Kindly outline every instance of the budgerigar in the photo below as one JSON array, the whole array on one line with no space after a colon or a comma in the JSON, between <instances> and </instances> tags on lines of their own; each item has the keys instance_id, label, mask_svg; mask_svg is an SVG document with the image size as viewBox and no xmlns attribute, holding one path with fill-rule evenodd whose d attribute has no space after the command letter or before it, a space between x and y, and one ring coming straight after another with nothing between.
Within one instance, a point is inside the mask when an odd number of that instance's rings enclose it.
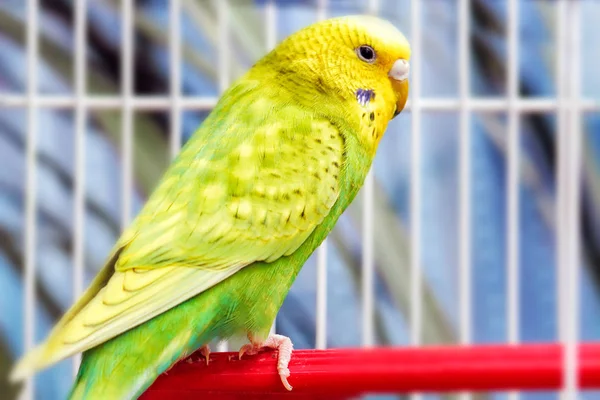
<instances>
[{"instance_id":1,"label":"budgerigar","mask_svg":"<svg viewBox=\"0 0 600 400\"><path fill-rule=\"evenodd\" d=\"M404 108L408 94L410 46L404 36L389 22L372 16L349 16L320 21L289 36L241 77L223 95L206 120L184 146L137 217L119 239L106 264L77 303L63 316L44 343L25 356L16 366L11 377L18 381L49 365L83 351L82 361L70 399L130 399L139 397L157 377L176 362L200 348L208 358L207 342L245 334L251 342L239 351L250 355L265 347L278 349L278 372L284 386L290 390L288 365L292 352L292 341L281 335L269 335L273 321L299 270L324 239L362 186L388 122Z\"/></svg>"}]
</instances>

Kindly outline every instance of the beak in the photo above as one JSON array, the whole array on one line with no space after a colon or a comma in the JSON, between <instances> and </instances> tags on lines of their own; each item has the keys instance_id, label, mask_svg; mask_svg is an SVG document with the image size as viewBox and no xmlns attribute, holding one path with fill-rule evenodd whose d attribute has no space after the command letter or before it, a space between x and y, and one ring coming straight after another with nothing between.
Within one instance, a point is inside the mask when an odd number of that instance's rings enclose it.
<instances>
[{"instance_id":1,"label":"beak","mask_svg":"<svg viewBox=\"0 0 600 400\"><path fill-rule=\"evenodd\" d=\"M408 98L409 88L408 78L410 69L409 61L402 59L398 59L393 65L389 73L389 77L394 91L397 97L396 105L396 109L394 113L394 117L398 115L403 109Z\"/></svg>"}]
</instances>

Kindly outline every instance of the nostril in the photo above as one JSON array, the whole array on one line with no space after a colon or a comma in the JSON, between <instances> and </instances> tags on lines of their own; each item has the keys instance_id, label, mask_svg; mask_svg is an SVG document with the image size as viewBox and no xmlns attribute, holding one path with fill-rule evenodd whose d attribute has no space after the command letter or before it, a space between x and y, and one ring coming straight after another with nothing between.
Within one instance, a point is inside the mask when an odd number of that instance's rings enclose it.
<instances>
[{"instance_id":1,"label":"nostril","mask_svg":"<svg viewBox=\"0 0 600 400\"><path fill-rule=\"evenodd\" d=\"M410 69L410 65L408 61L403 59L398 59L394 64L389 74L393 79L398 80L404 80L408 78L409 73Z\"/></svg>"}]
</instances>

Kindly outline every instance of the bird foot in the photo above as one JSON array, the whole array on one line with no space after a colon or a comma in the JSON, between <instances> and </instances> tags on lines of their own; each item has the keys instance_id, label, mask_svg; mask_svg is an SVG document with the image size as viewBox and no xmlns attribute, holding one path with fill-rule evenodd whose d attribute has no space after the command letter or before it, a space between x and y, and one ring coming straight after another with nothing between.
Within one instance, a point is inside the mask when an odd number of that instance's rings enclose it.
<instances>
[{"instance_id":1,"label":"bird foot","mask_svg":"<svg viewBox=\"0 0 600 400\"><path fill-rule=\"evenodd\" d=\"M293 348L293 344L289 338L281 335L272 334L263 342L256 342L251 339L251 343L245 345L240 348L239 355L240 360L244 354L250 355L254 355L264 348L269 348L278 350L278 355L277 370L283 385L289 391L293 390L287 379L291 375L288 366L291 359Z\"/></svg>"}]
</instances>

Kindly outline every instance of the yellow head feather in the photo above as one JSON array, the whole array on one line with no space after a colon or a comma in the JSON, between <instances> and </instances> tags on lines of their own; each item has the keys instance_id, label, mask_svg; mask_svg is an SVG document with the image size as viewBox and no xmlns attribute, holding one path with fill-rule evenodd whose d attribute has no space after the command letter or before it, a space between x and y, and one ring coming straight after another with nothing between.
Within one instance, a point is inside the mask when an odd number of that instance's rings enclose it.
<instances>
[{"instance_id":1,"label":"yellow head feather","mask_svg":"<svg viewBox=\"0 0 600 400\"><path fill-rule=\"evenodd\" d=\"M410 57L410 45L402 33L388 21L372 16L359 15L334 18L318 22L292 34L257 64L257 72L266 67L273 70L279 82L291 83L297 93L297 100L313 105L321 100L319 95L332 96L341 100L349 118L358 118L362 135L363 143L374 151L390 119L397 115L404 108L408 95L408 81L407 77ZM406 73L401 76L396 72L400 66ZM363 55L371 56L364 47L372 49L372 57L365 58Z\"/></svg>"}]
</instances>

